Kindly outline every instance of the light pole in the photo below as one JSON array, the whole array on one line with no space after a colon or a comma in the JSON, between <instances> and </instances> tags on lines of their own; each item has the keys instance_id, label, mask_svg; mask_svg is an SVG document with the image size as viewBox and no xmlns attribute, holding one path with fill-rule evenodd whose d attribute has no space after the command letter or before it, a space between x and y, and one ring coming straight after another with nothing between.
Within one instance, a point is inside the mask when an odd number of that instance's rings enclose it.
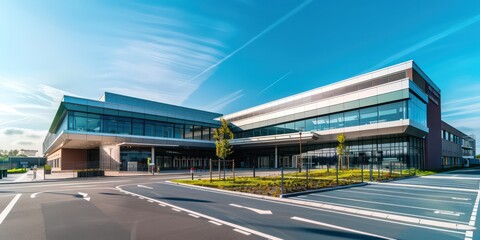
<instances>
[{"instance_id":1,"label":"light pole","mask_svg":"<svg viewBox=\"0 0 480 240\"><path fill-rule=\"evenodd\" d=\"M299 172L301 172L303 162L302 157L302 134L303 128L301 127L298 128L299 132L299 143L300 157L298 165L299 165Z\"/></svg>"}]
</instances>

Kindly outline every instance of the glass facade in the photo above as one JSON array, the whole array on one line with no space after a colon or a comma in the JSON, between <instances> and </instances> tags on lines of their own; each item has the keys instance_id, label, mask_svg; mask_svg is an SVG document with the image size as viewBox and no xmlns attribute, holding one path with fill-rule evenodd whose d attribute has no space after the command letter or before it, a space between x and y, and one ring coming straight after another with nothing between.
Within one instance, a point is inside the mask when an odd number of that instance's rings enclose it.
<instances>
[{"instance_id":1,"label":"glass facade","mask_svg":"<svg viewBox=\"0 0 480 240\"><path fill-rule=\"evenodd\" d=\"M372 162L390 162L400 164L405 168L421 168L424 161L424 139L401 135L392 135L380 138L366 139L346 142L347 151L352 164L359 163L359 153L365 154L365 161ZM336 149L337 143L325 143L321 144L302 144L302 158L309 159L310 164L309 168L318 168L322 165L330 164L334 165L337 161ZM267 167L271 168L275 166L275 147L268 147L266 148L244 149L239 149L234 152L234 159L243 159L238 167ZM294 145L278 147L278 166L292 167L296 167L295 161L299 155L299 144Z\"/></svg>"},{"instance_id":2,"label":"glass facade","mask_svg":"<svg viewBox=\"0 0 480 240\"><path fill-rule=\"evenodd\" d=\"M252 130L236 132L234 138L240 138L291 133L298 132L300 126L305 131L318 131L348 127L359 126L385 122L394 121L402 119L410 119L426 127L427 121L426 104L413 95L411 99L358 109L337 113L310 118L276 125Z\"/></svg>"},{"instance_id":3,"label":"glass facade","mask_svg":"<svg viewBox=\"0 0 480 240\"><path fill-rule=\"evenodd\" d=\"M68 111L67 125L65 125L66 129L83 132L88 132L105 133L130 135L147 136L168 138L191 139L211 141L214 128L208 124L196 123L189 124L147 120L143 119L128 117L96 114L74 111Z\"/></svg>"}]
</instances>

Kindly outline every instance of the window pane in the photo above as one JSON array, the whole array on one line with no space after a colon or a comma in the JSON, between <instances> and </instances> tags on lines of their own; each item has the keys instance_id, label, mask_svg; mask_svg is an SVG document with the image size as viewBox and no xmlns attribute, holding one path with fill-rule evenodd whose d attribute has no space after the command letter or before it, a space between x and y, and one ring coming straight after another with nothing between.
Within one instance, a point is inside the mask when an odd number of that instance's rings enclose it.
<instances>
[{"instance_id":1,"label":"window pane","mask_svg":"<svg viewBox=\"0 0 480 240\"><path fill-rule=\"evenodd\" d=\"M185 139L193 139L193 125L186 124L185 127Z\"/></svg>"},{"instance_id":2,"label":"window pane","mask_svg":"<svg viewBox=\"0 0 480 240\"><path fill-rule=\"evenodd\" d=\"M175 130L174 135L175 133L175 138L183 138L184 134L183 136L184 132L184 125L182 124L175 124Z\"/></svg>"},{"instance_id":3,"label":"window pane","mask_svg":"<svg viewBox=\"0 0 480 240\"><path fill-rule=\"evenodd\" d=\"M316 118L313 118L305 120L305 131L312 131L317 130L316 127Z\"/></svg>"},{"instance_id":4,"label":"window pane","mask_svg":"<svg viewBox=\"0 0 480 240\"><path fill-rule=\"evenodd\" d=\"M345 127L358 126L359 124L359 110L355 110L353 111L345 112Z\"/></svg>"},{"instance_id":5,"label":"window pane","mask_svg":"<svg viewBox=\"0 0 480 240\"><path fill-rule=\"evenodd\" d=\"M90 132L101 132L101 120L100 115L90 114L87 120L87 131Z\"/></svg>"},{"instance_id":6,"label":"window pane","mask_svg":"<svg viewBox=\"0 0 480 240\"><path fill-rule=\"evenodd\" d=\"M330 128L333 129L340 128L344 127L344 118L343 113L337 113L339 114L334 114L330 115Z\"/></svg>"},{"instance_id":7,"label":"window pane","mask_svg":"<svg viewBox=\"0 0 480 240\"><path fill-rule=\"evenodd\" d=\"M397 103L392 103L378 106L378 113L379 111L378 122L380 122L393 121L403 119L403 103L401 102L395 102Z\"/></svg>"},{"instance_id":8,"label":"window pane","mask_svg":"<svg viewBox=\"0 0 480 240\"><path fill-rule=\"evenodd\" d=\"M319 130L326 130L330 129L330 125L329 116L321 116L323 117L318 117L316 122L317 126L316 128Z\"/></svg>"},{"instance_id":9,"label":"window pane","mask_svg":"<svg viewBox=\"0 0 480 240\"><path fill-rule=\"evenodd\" d=\"M155 127L154 122L149 121L145 121L145 136L155 136Z\"/></svg>"},{"instance_id":10,"label":"window pane","mask_svg":"<svg viewBox=\"0 0 480 240\"><path fill-rule=\"evenodd\" d=\"M370 124L377 123L378 119L377 120L378 116L377 107L375 106L376 107L371 107L363 109L360 109L360 125L366 125Z\"/></svg>"},{"instance_id":11,"label":"window pane","mask_svg":"<svg viewBox=\"0 0 480 240\"><path fill-rule=\"evenodd\" d=\"M104 132L107 133L117 133L118 121L117 123L116 117L112 116L104 116Z\"/></svg>"}]
</instances>

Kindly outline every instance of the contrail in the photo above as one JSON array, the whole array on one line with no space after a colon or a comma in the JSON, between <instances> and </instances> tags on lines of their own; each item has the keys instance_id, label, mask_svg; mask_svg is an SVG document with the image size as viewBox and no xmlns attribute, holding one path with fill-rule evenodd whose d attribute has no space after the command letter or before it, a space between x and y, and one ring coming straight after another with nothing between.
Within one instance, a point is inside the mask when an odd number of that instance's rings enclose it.
<instances>
[{"instance_id":1,"label":"contrail","mask_svg":"<svg viewBox=\"0 0 480 240\"><path fill-rule=\"evenodd\" d=\"M304 8L314 0L306 0L301 4L279 19L255 36L238 48L226 56L216 63L212 65L193 77L189 81L182 84L180 86L184 85L196 79L221 64L246 47L256 40L276 27Z\"/></svg>"},{"instance_id":2,"label":"contrail","mask_svg":"<svg viewBox=\"0 0 480 240\"><path fill-rule=\"evenodd\" d=\"M443 32L442 32L422 41L391 56L381 62L377 64L368 71L374 70L384 66L387 64L392 62L406 55L416 51L435 42L451 35L479 21L480 19L480 14L474 17L469 19L466 21L452 27Z\"/></svg>"},{"instance_id":3,"label":"contrail","mask_svg":"<svg viewBox=\"0 0 480 240\"><path fill-rule=\"evenodd\" d=\"M268 86L258 93L255 95L258 95L262 93L274 85L278 82L285 78L293 72L291 71L290 71L284 75Z\"/></svg>"}]
</instances>

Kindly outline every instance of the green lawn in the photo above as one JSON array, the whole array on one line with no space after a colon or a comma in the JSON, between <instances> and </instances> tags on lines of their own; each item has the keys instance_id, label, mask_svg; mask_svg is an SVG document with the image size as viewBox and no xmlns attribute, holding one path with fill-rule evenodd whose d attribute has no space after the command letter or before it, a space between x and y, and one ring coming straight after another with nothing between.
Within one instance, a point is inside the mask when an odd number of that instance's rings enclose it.
<instances>
[{"instance_id":1,"label":"green lawn","mask_svg":"<svg viewBox=\"0 0 480 240\"><path fill-rule=\"evenodd\" d=\"M25 168L13 168L15 169L11 169L7 170L7 173L11 174L26 173L27 171L27 169Z\"/></svg>"},{"instance_id":2,"label":"green lawn","mask_svg":"<svg viewBox=\"0 0 480 240\"><path fill-rule=\"evenodd\" d=\"M173 182L182 183L214 188L265 195L278 197L281 193L281 179L280 175L263 177L237 177L234 181L231 177L224 180L220 180L214 177L211 182L209 179L183 180L173 180ZM334 168L327 171L326 169L320 170L310 170L308 175L309 179L307 189L306 171L291 173L284 174L284 193L291 193L314 189L333 187L337 186L336 173ZM417 175L422 176L438 173L434 171L421 171L413 169L409 170L403 170L401 175L399 171L391 173L387 171L380 171L380 175L375 168L372 175L374 181L393 180L393 179ZM347 185L362 182L362 171L359 169L344 169L338 171L338 185ZM369 181L370 175L368 170L364 169L363 174L364 181Z\"/></svg>"}]
</instances>

